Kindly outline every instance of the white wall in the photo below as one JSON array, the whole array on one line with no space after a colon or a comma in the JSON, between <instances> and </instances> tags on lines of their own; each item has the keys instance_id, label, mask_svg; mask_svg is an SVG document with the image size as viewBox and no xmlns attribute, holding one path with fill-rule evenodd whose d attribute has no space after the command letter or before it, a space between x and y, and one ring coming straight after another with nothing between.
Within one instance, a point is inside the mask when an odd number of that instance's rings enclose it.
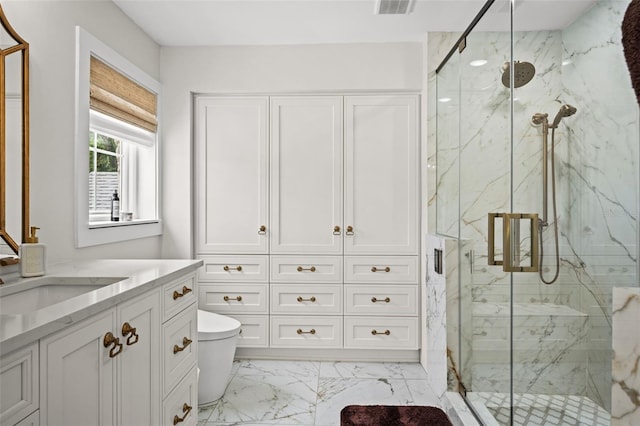
<instances>
[{"instance_id":1,"label":"white wall","mask_svg":"<svg viewBox=\"0 0 640 426\"><path fill-rule=\"evenodd\" d=\"M40 227L40 241L47 244L49 260L73 258L152 258L160 256L160 237L150 238L80 249L75 249L74 234L74 161L75 37L75 26L79 25L108 45L153 77L159 79L159 64L160 48L110 1L95 0L85 1L2 1L2 8L13 27L30 45L31 201L31 225Z\"/></svg>"},{"instance_id":2,"label":"white wall","mask_svg":"<svg viewBox=\"0 0 640 426\"><path fill-rule=\"evenodd\" d=\"M278 93L383 90L408 90L420 92L422 87L422 43L384 43L380 44L359 44L217 47L162 47L161 52L161 80L163 84L163 120L164 132L163 171L164 227L162 257L189 257L192 253L192 139L191 102L193 93Z\"/></svg>"}]
</instances>

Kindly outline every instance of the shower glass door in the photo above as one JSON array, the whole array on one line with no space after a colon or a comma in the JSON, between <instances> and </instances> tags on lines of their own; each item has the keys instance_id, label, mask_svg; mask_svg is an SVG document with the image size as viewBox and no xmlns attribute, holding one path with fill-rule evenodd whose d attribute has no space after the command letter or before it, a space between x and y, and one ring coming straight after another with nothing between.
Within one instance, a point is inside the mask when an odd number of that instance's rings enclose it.
<instances>
[{"instance_id":1,"label":"shower glass door","mask_svg":"<svg viewBox=\"0 0 640 426\"><path fill-rule=\"evenodd\" d=\"M579 424L609 425L611 407L611 299L614 286L638 286L638 173L640 116L621 47L620 23L630 0L602 0L585 2L531 1L493 1L448 62L437 70L437 232L458 240L458 305L446 307L457 311L457 337L449 340L449 389L460 391L479 418L486 424L514 425ZM508 259L517 265L515 273L500 263ZM508 221L509 227L504 227L504 213L522 216Z\"/></svg>"}]
</instances>

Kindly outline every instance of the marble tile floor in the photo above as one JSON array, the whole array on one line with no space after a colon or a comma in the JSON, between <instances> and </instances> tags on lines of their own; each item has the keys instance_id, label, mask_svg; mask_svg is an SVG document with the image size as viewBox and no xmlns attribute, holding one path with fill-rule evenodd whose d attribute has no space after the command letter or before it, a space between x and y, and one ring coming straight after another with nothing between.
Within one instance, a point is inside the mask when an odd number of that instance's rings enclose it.
<instances>
[{"instance_id":1,"label":"marble tile floor","mask_svg":"<svg viewBox=\"0 0 640 426\"><path fill-rule=\"evenodd\" d=\"M439 399L430 386L427 374L419 363L379 363L300 361L243 360L234 362L231 379L222 398L208 406L199 407L198 426L231 425L256 426L278 425L339 426L340 411L345 406L353 404L424 405L441 406Z\"/></svg>"}]
</instances>

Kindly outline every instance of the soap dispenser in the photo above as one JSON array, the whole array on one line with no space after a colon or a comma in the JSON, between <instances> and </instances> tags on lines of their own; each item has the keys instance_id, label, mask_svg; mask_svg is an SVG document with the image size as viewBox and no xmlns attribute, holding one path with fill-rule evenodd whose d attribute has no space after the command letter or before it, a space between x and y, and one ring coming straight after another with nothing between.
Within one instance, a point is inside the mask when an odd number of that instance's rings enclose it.
<instances>
[{"instance_id":1,"label":"soap dispenser","mask_svg":"<svg viewBox=\"0 0 640 426\"><path fill-rule=\"evenodd\" d=\"M38 242L38 238L36 235L36 231L40 228L36 227L30 227L30 236L26 238L26 241L21 245L19 253L21 266L21 273L22 277L30 277L41 276L45 274L46 245Z\"/></svg>"}]
</instances>

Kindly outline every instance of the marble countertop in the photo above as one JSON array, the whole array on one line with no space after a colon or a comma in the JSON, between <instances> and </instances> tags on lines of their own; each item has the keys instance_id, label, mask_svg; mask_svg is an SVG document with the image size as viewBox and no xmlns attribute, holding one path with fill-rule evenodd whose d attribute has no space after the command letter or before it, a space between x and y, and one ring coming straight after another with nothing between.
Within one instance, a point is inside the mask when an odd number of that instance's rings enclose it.
<instances>
[{"instance_id":1,"label":"marble countertop","mask_svg":"<svg viewBox=\"0 0 640 426\"><path fill-rule=\"evenodd\" d=\"M8 282L0 287L0 297L12 293L19 289L25 289L42 278L50 278L57 283L64 283L64 278L69 278L69 282L77 282L79 278L85 278L89 283L98 281L102 278L122 278L115 282L44 308L19 314L0 312L0 356L8 353L61 329L73 324L155 288L159 287L181 276L195 271L203 264L202 260L145 259L137 260L87 260L63 262L48 266L45 277L27 278Z\"/></svg>"}]
</instances>

